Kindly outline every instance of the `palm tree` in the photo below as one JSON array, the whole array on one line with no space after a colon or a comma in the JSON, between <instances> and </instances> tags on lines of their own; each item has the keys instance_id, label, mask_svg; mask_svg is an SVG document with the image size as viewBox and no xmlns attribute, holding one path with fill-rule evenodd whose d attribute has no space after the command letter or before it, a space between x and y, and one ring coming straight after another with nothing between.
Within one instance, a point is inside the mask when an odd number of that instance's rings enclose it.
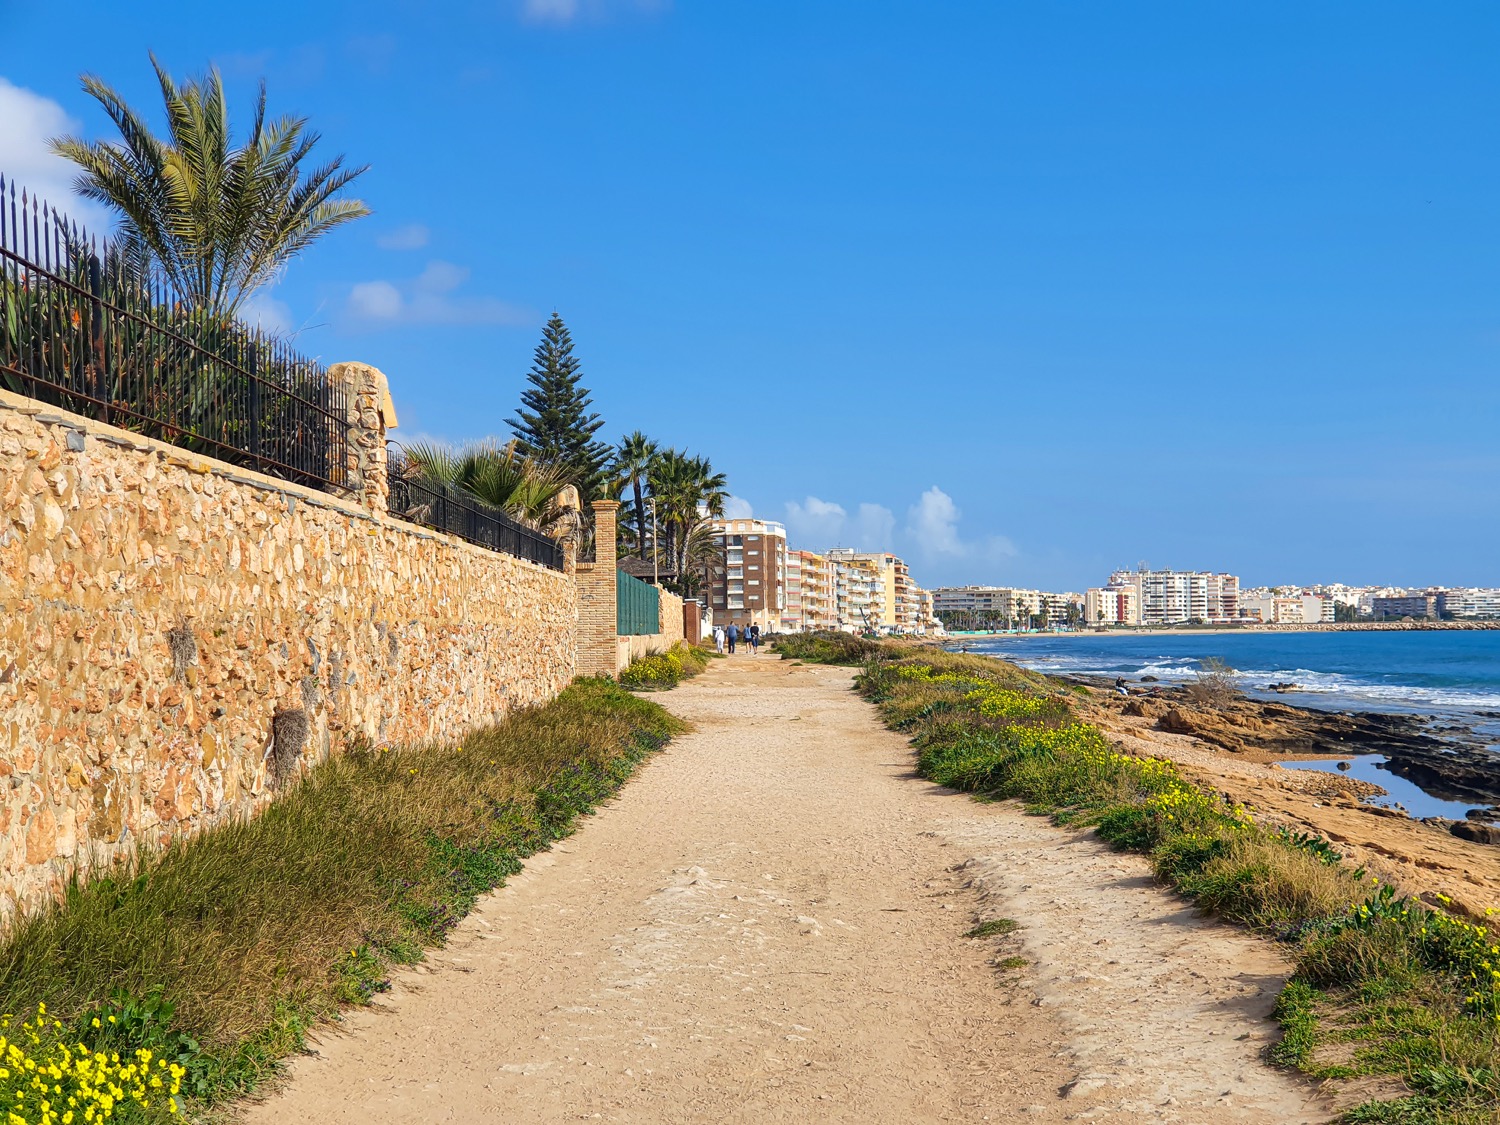
<instances>
[{"instance_id":1,"label":"palm tree","mask_svg":"<svg viewBox=\"0 0 1500 1125\"><path fill-rule=\"evenodd\" d=\"M727 497L727 481L723 474L715 473L707 457L691 457L673 448L658 453L648 473L648 483L657 507L657 518L664 535L668 569L681 577L687 568L688 542L692 529L704 518L722 518Z\"/></svg>"},{"instance_id":2,"label":"palm tree","mask_svg":"<svg viewBox=\"0 0 1500 1125\"><path fill-rule=\"evenodd\" d=\"M333 198L367 168L344 168L342 156L304 174L301 166L319 140L303 118L266 119L266 89L262 82L250 131L243 144L234 148L221 75L216 68L179 86L152 54L170 131L166 139L154 136L139 113L99 77L85 74L82 87L100 103L122 134L119 142L91 142L71 136L52 139L52 150L81 166L77 191L118 211L125 243L162 272L180 300L191 309L231 318L251 294L275 279L286 263L329 230L370 213L360 200Z\"/></svg>"},{"instance_id":3,"label":"palm tree","mask_svg":"<svg viewBox=\"0 0 1500 1125\"><path fill-rule=\"evenodd\" d=\"M644 482L659 451L656 444L638 430L622 440L617 448L612 472L623 488L627 483L633 490L633 519L635 544L637 557L645 559L646 532L644 498Z\"/></svg>"},{"instance_id":4,"label":"palm tree","mask_svg":"<svg viewBox=\"0 0 1500 1125\"><path fill-rule=\"evenodd\" d=\"M709 571L714 567L722 565L724 556L721 537L715 533L712 519L700 519L683 537L683 564L676 579L677 593L685 598L695 596L707 587Z\"/></svg>"},{"instance_id":5,"label":"palm tree","mask_svg":"<svg viewBox=\"0 0 1500 1125\"><path fill-rule=\"evenodd\" d=\"M515 440L502 447L490 439L458 449L432 443L415 443L404 450L404 460L398 471L436 489L455 488L523 523L548 532L567 513L556 503L567 482L558 471L519 454Z\"/></svg>"}]
</instances>

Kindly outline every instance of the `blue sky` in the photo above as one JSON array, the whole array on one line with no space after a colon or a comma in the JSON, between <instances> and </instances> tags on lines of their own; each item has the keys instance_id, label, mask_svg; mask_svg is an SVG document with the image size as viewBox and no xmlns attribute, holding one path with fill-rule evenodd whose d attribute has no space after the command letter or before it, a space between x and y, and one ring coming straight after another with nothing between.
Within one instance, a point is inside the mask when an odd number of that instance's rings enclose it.
<instances>
[{"instance_id":1,"label":"blue sky","mask_svg":"<svg viewBox=\"0 0 1500 1125\"><path fill-rule=\"evenodd\" d=\"M180 75L218 63L243 113L262 75L274 109L309 115L328 149L372 166L357 188L376 213L300 258L259 307L314 355L373 362L389 374L406 436L503 436L546 313L563 313L611 438L636 428L711 457L755 515L787 521L797 546L896 548L920 580L1082 588L1127 563L1234 570L1247 582L1500 583L1500 67L1500 8L1488 3L942 3L601 0L221 5L181 20L170 7L75 1L60 35L55 6L0 0L0 167L60 194L68 177L41 153L41 138L66 127L103 134L104 117L77 89L80 71L99 72L144 108L153 106L148 48Z\"/></svg>"}]
</instances>

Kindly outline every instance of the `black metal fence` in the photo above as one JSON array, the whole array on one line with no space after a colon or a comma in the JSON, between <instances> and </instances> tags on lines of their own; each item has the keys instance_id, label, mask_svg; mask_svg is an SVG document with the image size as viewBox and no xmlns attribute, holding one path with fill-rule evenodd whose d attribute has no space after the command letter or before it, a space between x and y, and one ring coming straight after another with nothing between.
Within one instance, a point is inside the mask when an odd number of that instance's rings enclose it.
<instances>
[{"instance_id":1,"label":"black metal fence","mask_svg":"<svg viewBox=\"0 0 1500 1125\"><path fill-rule=\"evenodd\" d=\"M563 570L563 553L557 542L538 530L522 525L501 512L451 487L431 483L414 472L401 454L399 447L393 443L388 450L389 513L405 520L458 536L477 545L516 556L556 570Z\"/></svg>"},{"instance_id":2,"label":"black metal fence","mask_svg":"<svg viewBox=\"0 0 1500 1125\"><path fill-rule=\"evenodd\" d=\"M121 243L91 237L78 225L0 176L0 386L104 422L288 480L319 487L343 485L347 477L345 393L317 362L299 356L286 345L236 321L190 307Z\"/></svg>"}]
</instances>

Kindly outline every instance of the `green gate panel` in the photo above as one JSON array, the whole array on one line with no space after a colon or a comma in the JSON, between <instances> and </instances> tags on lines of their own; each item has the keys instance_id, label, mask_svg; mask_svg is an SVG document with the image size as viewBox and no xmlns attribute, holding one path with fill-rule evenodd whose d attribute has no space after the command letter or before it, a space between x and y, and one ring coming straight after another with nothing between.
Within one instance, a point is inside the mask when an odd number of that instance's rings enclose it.
<instances>
[{"instance_id":1,"label":"green gate panel","mask_svg":"<svg viewBox=\"0 0 1500 1125\"><path fill-rule=\"evenodd\" d=\"M622 636L658 634L660 627L659 590L654 586L622 572L617 572L617 633Z\"/></svg>"}]
</instances>

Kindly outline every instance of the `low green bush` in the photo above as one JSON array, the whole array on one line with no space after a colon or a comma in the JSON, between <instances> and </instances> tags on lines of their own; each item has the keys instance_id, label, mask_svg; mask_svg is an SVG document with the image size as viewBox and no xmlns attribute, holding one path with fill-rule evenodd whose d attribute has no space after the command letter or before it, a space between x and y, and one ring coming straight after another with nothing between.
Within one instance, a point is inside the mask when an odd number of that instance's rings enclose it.
<instances>
[{"instance_id":1,"label":"low green bush","mask_svg":"<svg viewBox=\"0 0 1500 1125\"><path fill-rule=\"evenodd\" d=\"M619 683L632 690L661 690L673 688L684 679L700 674L708 665L709 655L699 647L679 641L673 648L661 653L650 654L636 659L620 673Z\"/></svg>"},{"instance_id":2,"label":"low green bush","mask_svg":"<svg viewBox=\"0 0 1500 1125\"><path fill-rule=\"evenodd\" d=\"M830 631L771 635L766 638L773 650L785 659L795 659L810 663L860 665L868 660L881 658L889 651L881 642L847 633Z\"/></svg>"}]
</instances>

